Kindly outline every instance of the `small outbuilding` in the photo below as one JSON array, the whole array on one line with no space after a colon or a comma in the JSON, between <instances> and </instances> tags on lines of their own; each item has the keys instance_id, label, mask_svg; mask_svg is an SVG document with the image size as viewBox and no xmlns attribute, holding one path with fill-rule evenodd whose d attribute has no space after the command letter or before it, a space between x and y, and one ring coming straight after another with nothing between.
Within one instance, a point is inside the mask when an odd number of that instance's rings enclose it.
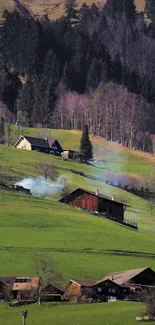
<instances>
[{"instance_id":1,"label":"small outbuilding","mask_svg":"<svg viewBox=\"0 0 155 325\"><path fill-rule=\"evenodd\" d=\"M49 283L50 284L48 284L44 287L42 291L42 295L41 300L44 301L61 301L64 294L64 291L56 286L53 285Z\"/></svg>"},{"instance_id":2,"label":"small outbuilding","mask_svg":"<svg viewBox=\"0 0 155 325\"><path fill-rule=\"evenodd\" d=\"M15 277L11 292L12 299L25 300L29 300L27 299L34 300L35 300L36 296L37 296L40 284L40 278L38 277Z\"/></svg>"},{"instance_id":3,"label":"small outbuilding","mask_svg":"<svg viewBox=\"0 0 155 325\"><path fill-rule=\"evenodd\" d=\"M77 151L73 150L65 150L61 153L61 157L64 159L70 159L78 161L83 162L85 161L85 157L84 154L81 153Z\"/></svg>"}]
</instances>

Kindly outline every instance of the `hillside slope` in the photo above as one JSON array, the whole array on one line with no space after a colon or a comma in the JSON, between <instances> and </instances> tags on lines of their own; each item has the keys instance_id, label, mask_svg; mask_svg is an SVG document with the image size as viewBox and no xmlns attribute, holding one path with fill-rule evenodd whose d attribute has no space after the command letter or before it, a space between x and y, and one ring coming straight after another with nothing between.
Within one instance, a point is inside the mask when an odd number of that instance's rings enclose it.
<instances>
[{"instance_id":1,"label":"hillside slope","mask_svg":"<svg viewBox=\"0 0 155 325\"><path fill-rule=\"evenodd\" d=\"M67 176L71 190L80 186L92 190L98 188L100 192L110 195L115 194L118 199L121 195L131 205L125 213L125 217L139 222L140 231L134 231L110 221L96 217L58 202L59 196L44 198L39 198L10 191L0 191L0 246L2 262L0 266L0 274L15 274L19 275L24 274L32 274L32 256L36 250L41 250L48 249L50 253L54 255L58 261L63 272L65 281L70 278L99 278L111 271L117 271L123 269L142 267L148 265L155 268L154 250L155 240L155 236L152 235L155 223L154 210L151 216L146 201L132 194L101 182L85 178L72 172L74 171L82 171L89 175L101 175L105 169L120 172L122 171L140 176L149 174L150 168L154 163L154 158L150 155L128 150L114 143L109 143L103 139L92 137L93 147L95 155L103 158L106 151L106 163L103 163L98 166L90 166L71 161L64 161L59 157L55 157L43 154L13 148L5 146L0 146L0 155L1 163L0 173L7 182L14 182L21 179L26 176L38 176L34 165L42 159L46 159L55 164L60 175ZM78 149L81 133L73 131L46 130L46 133L49 132L60 140L64 148L68 148L72 147ZM27 134L35 135L38 130L25 128L24 132ZM43 134L45 130L39 131ZM145 235L144 231L150 233Z\"/></svg>"},{"instance_id":2,"label":"hillside slope","mask_svg":"<svg viewBox=\"0 0 155 325\"><path fill-rule=\"evenodd\" d=\"M23 2L25 4L36 14L42 15L43 14L48 14L50 18L55 19L60 18L64 12L64 1L54 0L23 0L20 2ZM13 6L13 0L1 0L0 3L0 15L2 15L4 9L12 10ZM144 0L136 0L137 9L140 11L144 10ZM91 5L93 2L93 0L87 0L85 1L81 0L77 0L78 4L80 7L83 3L84 1L87 5ZM96 1L97 4L101 4L105 3L105 0L100 0Z\"/></svg>"},{"instance_id":3,"label":"hillside slope","mask_svg":"<svg viewBox=\"0 0 155 325\"><path fill-rule=\"evenodd\" d=\"M26 176L38 176L35 166L36 163L45 158L54 163L57 167L60 175L66 175L68 178L70 189L74 189L78 187L83 187L90 190L94 190L98 188L100 192L110 196L115 195L117 199L121 198L127 202L131 207L125 212L125 218L138 222L140 229L145 231L154 232L154 222L155 224L154 210L151 216L147 201L137 196L116 187L105 184L105 183L99 179L104 178L105 173L114 173L117 175L123 175L123 177L127 177L128 175L132 175L146 179L149 174L151 169L154 165L155 159L152 155L124 148L118 144L109 142L101 138L95 137L91 137L93 145L94 156L104 161L103 163L91 165L82 164L71 161L64 161L60 157L56 157L17 149L5 146L0 146L0 155L2 163L1 162L0 174L8 177L8 182L14 182L21 179ZM81 133L77 131L57 130L42 130L28 128L24 128L23 133L33 136L38 135L40 136L51 135L59 140L63 148L79 149ZM97 181L75 174L75 172L82 172L86 175L96 177ZM16 127L12 130L16 133Z\"/></svg>"}]
</instances>

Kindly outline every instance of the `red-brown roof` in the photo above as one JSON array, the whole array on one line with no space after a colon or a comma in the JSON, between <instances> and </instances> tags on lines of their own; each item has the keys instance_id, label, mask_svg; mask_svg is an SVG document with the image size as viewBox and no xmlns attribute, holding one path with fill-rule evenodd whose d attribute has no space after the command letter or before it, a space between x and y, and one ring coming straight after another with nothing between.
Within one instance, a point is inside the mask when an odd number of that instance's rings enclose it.
<instances>
[{"instance_id":1,"label":"red-brown roof","mask_svg":"<svg viewBox=\"0 0 155 325\"><path fill-rule=\"evenodd\" d=\"M82 287L87 287L92 286L97 282L93 280L70 280L70 281L75 283Z\"/></svg>"}]
</instances>

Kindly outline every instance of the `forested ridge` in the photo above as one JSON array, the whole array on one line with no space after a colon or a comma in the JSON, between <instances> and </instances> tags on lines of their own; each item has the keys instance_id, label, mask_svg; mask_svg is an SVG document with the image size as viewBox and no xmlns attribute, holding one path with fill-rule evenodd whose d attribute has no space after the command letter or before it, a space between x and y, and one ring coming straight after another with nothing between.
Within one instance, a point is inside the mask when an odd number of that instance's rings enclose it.
<instances>
[{"instance_id":1,"label":"forested ridge","mask_svg":"<svg viewBox=\"0 0 155 325\"><path fill-rule=\"evenodd\" d=\"M3 22L0 26L0 118L7 122L15 123L21 125L67 129L82 129L85 124L89 125L89 130L92 134L103 136L108 139L130 147L134 147L146 151L155 152L155 29L155 0L146 0L145 12L137 12L134 0L110 0L101 8L94 3L89 7L85 4L78 10L76 6L76 0L65 0L65 6L66 10L65 14L60 20L52 21L47 16L37 17L21 4L19 0L15 0L15 8L13 12L4 11Z\"/></svg>"}]
</instances>

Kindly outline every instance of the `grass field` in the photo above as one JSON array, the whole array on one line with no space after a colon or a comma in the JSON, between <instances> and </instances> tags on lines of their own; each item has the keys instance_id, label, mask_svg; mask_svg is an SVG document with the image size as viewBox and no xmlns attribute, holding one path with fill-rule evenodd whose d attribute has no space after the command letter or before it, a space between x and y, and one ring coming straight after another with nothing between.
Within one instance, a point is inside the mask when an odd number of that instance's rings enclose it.
<instances>
[{"instance_id":1,"label":"grass field","mask_svg":"<svg viewBox=\"0 0 155 325\"><path fill-rule=\"evenodd\" d=\"M120 302L115 302L113 303L105 303L89 305L72 305L64 304L66 305L52 304L45 304L41 306L33 305L26 307L28 309L28 313L27 324L40 325L44 324L49 325L53 324L56 325L92 325L96 324L101 325L136 325L137 323L136 318L139 314L144 306L138 303ZM0 311L1 319L3 319L3 325L20 325L22 320L21 317L21 308L10 308L3 304L0 304ZM152 324L155 324L153 321Z\"/></svg>"},{"instance_id":2,"label":"grass field","mask_svg":"<svg viewBox=\"0 0 155 325\"><path fill-rule=\"evenodd\" d=\"M76 174L72 173L71 169L82 171L89 175L95 175L100 176L104 170L111 170L117 172L125 172L134 174L139 176L148 175L152 166L154 165L154 158L150 155L126 149L114 143L109 143L103 139L92 137L93 148L95 155L103 158L106 151L106 163L97 168L71 161L64 161L59 157L50 156L43 154L13 148L5 146L0 146L0 154L1 164L0 173L14 178L13 182L27 176L37 176L35 165L41 159L48 159L56 165L60 175L64 175L68 177L70 189L81 187L93 190L97 188L102 192L109 195L115 194L117 199L121 194L130 206L125 213L125 217L129 219L138 221L140 231L137 232L116 224L110 221L95 217L91 215L69 207L58 202L58 196L51 198L38 198L22 194L5 191L0 191L0 243L1 257L3 261L7 260L7 263L1 263L0 268L0 274L10 274L10 265L13 274L31 274L32 270L32 257L36 250L45 249L55 256L59 263L65 280L67 280L71 277L75 278L79 277L84 278L100 278L112 270L127 269L131 267L141 267L148 265L155 268L154 248L155 242L155 237L150 233L154 234L155 214L150 215L146 201L136 196L111 186L85 178ZM51 133L54 137L58 138L64 148L79 148L81 133L76 131L44 130L39 130L40 134ZM31 136L38 134L38 130L34 129L25 128L24 133ZM65 252L65 236L67 244L67 252ZM14 133L18 130L14 129Z\"/></svg>"},{"instance_id":3,"label":"grass field","mask_svg":"<svg viewBox=\"0 0 155 325\"><path fill-rule=\"evenodd\" d=\"M57 260L59 269L63 274L63 287L70 278L77 279L100 279L112 271L149 266L155 269L155 255L154 251L155 243L154 229L155 221L155 210L151 216L146 201L134 195L103 183L82 177L72 172L71 170L82 171L89 175L101 176L106 171L110 171L135 175L139 177L147 177L155 161L154 156L125 148L115 143L109 143L105 140L97 137L91 137L95 157L106 160L106 162L99 165L92 166L70 161L63 161L61 158L0 145L0 176L9 181L14 182L28 176L37 177L35 164L42 159L46 159L54 163L57 168L59 175L64 175L68 177L70 190L80 186L91 190L98 188L100 192L110 195L114 194L118 198L122 196L130 206L125 213L125 218L138 221L140 231L134 231L108 220L102 219L60 203L58 201L59 196L43 198L39 198L16 192L0 190L0 254L1 258L0 269L0 275L14 275L18 276L25 275L34 275L32 264L33 256L39 251L46 251ZM92 325L96 324L113 325L129 325L136 324L135 317L139 315L140 311L143 306L139 304L122 302L118 303L83 305L72 305L46 304L40 307L38 305L28 306L29 313L28 324L39 325L43 324L48 325L52 322L56 325ZM52 135L58 139L64 148L79 149L81 133L77 131L41 130L26 128L20 132L30 136L40 135ZM0 304L0 315L4 325L21 324L21 308L9 308L4 304ZM12 134L17 134L17 128L13 127Z\"/></svg>"},{"instance_id":4,"label":"grass field","mask_svg":"<svg viewBox=\"0 0 155 325\"><path fill-rule=\"evenodd\" d=\"M26 4L33 12L40 15L44 14L48 14L50 18L56 19L60 17L61 17L64 12L64 1L54 0L22 0L22 2ZM0 3L0 14L1 16L5 8L6 9L12 10L13 6L13 0L1 0ZM137 9L140 11L144 10L144 0L136 0ZM93 0L85 0L87 1L81 0L77 0L78 4L80 7L83 3L84 2L88 4L88 5L92 4ZM95 2L99 4L102 4L106 1L104 0L99 0Z\"/></svg>"}]
</instances>

